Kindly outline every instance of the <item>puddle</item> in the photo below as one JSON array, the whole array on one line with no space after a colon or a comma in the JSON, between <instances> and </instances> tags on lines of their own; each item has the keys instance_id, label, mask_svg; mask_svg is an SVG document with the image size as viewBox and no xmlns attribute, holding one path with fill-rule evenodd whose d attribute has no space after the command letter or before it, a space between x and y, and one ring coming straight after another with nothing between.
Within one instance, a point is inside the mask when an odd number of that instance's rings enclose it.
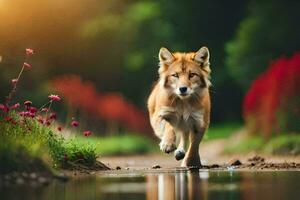
<instances>
[{"instance_id":1,"label":"puddle","mask_svg":"<svg viewBox=\"0 0 300 200\"><path fill-rule=\"evenodd\" d=\"M35 188L28 186L17 186L6 188L0 188L0 192L1 200L26 199L32 200L37 199L41 200L46 199L61 200L59 199L74 200L81 199L92 200L96 199L121 200L139 200L143 199L152 200L169 200L174 199L178 200L189 199L210 199L214 200L221 199L273 199L298 199L300 194L300 172L290 171L281 172L271 171L250 172L244 171L235 171L231 172L225 171L177 171L175 172L155 172L147 173L133 172L116 174L115 172L111 173L106 173L87 177L75 178L65 183L54 181L47 186L40 188Z\"/></svg>"}]
</instances>

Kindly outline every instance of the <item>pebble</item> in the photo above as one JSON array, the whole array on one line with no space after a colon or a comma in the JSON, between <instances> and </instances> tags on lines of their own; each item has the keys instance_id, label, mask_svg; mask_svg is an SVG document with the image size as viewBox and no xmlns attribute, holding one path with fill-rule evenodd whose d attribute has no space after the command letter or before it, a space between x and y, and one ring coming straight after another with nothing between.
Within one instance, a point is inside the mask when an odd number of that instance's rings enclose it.
<instances>
[{"instance_id":1,"label":"pebble","mask_svg":"<svg viewBox=\"0 0 300 200\"><path fill-rule=\"evenodd\" d=\"M242 165L241 161L237 159L238 160L236 160L230 164L232 165L230 166L237 166Z\"/></svg>"},{"instance_id":2,"label":"pebble","mask_svg":"<svg viewBox=\"0 0 300 200\"><path fill-rule=\"evenodd\" d=\"M19 178L16 179L16 184L20 185L24 184L25 180L24 182L24 179L19 177Z\"/></svg>"},{"instance_id":3,"label":"pebble","mask_svg":"<svg viewBox=\"0 0 300 200\"><path fill-rule=\"evenodd\" d=\"M36 179L37 178L37 174L36 173L32 173L29 175L30 179Z\"/></svg>"},{"instance_id":4,"label":"pebble","mask_svg":"<svg viewBox=\"0 0 300 200\"><path fill-rule=\"evenodd\" d=\"M161 168L161 166L156 164L157 165L153 165L152 168L153 169L157 169Z\"/></svg>"}]
</instances>

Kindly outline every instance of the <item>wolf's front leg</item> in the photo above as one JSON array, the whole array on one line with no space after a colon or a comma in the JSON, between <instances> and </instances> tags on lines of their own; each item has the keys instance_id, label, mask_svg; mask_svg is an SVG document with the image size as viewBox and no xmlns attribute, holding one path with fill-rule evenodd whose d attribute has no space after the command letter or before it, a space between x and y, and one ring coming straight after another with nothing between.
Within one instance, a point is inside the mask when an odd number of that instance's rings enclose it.
<instances>
[{"instance_id":1,"label":"wolf's front leg","mask_svg":"<svg viewBox=\"0 0 300 200\"><path fill-rule=\"evenodd\" d=\"M189 140L190 142L188 150L184 159L182 162L182 166L185 167L201 167L201 162L199 154L199 145L205 132L205 129L201 127L200 131L191 131L189 135Z\"/></svg>"},{"instance_id":2,"label":"wolf's front leg","mask_svg":"<svg viewBox=\"0 0 300 200\"><path fill-rule=\"evenodd\" d=\"M180 141L178 147L175 151L175 156L176 160L181 160L185 157L186 151L187 142L188 138L188 132L178 131L176 132L180 132Z\"/></svg>"},{"instance_id":3,"label":"wolf's front leg","mask_svg":"<svg viewBox=\"0 0 300 200\"><path fill-rule=\"evenodd\" d=\"M173 152L176 148L176 136L173 128L168 122L165 124L164 131L163 136L162 136L160 144L160 148L163 152L168 153L169 153Z\"/></svg>"}]
</instances>

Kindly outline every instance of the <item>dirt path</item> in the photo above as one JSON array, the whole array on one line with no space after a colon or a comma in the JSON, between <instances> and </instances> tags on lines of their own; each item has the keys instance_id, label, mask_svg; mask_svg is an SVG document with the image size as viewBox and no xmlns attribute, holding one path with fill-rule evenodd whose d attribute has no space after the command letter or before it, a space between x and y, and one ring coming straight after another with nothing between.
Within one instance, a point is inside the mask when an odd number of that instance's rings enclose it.
<instances>
[{"instance_id":1,"label":"dirt path","mask_svg":"<svg viewBox=\"0 0 300 200\"><path fill-rule=\"evenodd\" d=\"M215 140L217 141L207 142L203 143L200 148L200 152L202 163L204 166L204 168L223 169L228 169L232 168L237 169L252 169L261 170L265 169L278 170L300 170L300 156L277 156L265 155L259 154L259 156L254 152L249 154L223 155L222 152L225 142L224 140ZM113 169L134 170L141 170L157 168L164 169L170 169L180 167L180 161L176 161L173 154L168 154L159 153L155 154L142 155L130 156L122 156L102 157L98 159L108 166Z\"/></svg>"}]
</instances>

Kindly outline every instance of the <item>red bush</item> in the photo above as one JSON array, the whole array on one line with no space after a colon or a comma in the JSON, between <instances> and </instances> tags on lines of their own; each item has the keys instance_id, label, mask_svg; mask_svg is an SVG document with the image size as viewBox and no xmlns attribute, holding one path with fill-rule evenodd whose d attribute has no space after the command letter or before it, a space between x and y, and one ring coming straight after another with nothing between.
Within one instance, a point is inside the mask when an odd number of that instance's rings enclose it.
<instances>
[{"instance_id":1,"label":"red bush","mask_svg":"<svg viewBox=\"0 0 300 200\"><path fill-rule=\"evenodd\" d=\"M296 53L291 59L280 58L271 64L267 71L261 75L253 82L251 87L244 99L243 110L244 117L249 126L256 132L261 132L267 137L274 133L279 133L280 131L295 132L300 132L300 117L299 113L300 103L300 53Z\"/></svg>"},{"instance_id":2,"label":"red bush","mask_svg":"<svg viewBox=\"0 0 300 200\"><path fill-rule=\"evenodd\" d=\"M83 82L79 76L73 75L67 75L65 76L58 77L52 81L52 86L64 97L65 101L69 103L73 107L77 108L86 113L92 114L100 119L104 121L108 124L111 122L115 123L120 126L129 130L135 131L142 132L148 131L149 126L148 121L144 112L132 104L126 101L121 94L117 93L101 93L97 92L94 86L91 82Z\"/></svg>"}]
</instances>

